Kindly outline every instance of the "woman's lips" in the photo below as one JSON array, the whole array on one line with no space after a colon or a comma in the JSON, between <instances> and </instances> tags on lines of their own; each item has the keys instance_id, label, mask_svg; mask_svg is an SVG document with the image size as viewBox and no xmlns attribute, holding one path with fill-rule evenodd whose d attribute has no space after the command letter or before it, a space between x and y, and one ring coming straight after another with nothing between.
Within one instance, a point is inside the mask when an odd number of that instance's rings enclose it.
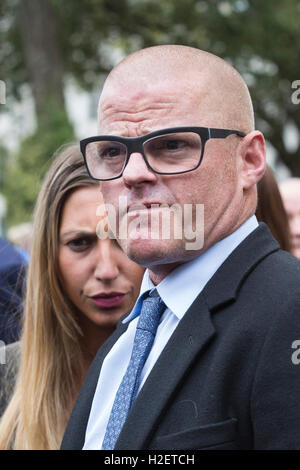
<instances>
[{"instance_id":1,"label":"woman's lips","mask_svg":"<svg viewBox=\"0 0 300 470\"><path fill-rule=\"evenodd\" d=\"M111 308L117 306L121 303L124 298L126 294L125 293L111 292L113 293L105 294L101 294L91 297L91 299L96 305L101 307L104 308Z\"/></svg>"}]
</instances>

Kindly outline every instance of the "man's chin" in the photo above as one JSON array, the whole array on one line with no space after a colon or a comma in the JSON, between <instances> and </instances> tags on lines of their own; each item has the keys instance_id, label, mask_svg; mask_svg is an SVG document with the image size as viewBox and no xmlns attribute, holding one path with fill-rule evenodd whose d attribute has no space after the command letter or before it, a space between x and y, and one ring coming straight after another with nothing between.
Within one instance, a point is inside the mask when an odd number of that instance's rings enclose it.
<instances>
[{"instance_id":1,"label":"man's chin","mask_svg":"<svg viewBox=\"0 0 300 470\"><path fill-rule=\"evenodd\" d=\"M162 264L166 264L173 261L170 258L170 253L172 253L172 259L174 255L174 243L170 242L170 240L155 240L151 239L131 238L126 240L120 240L120 244L123 250L131 260L135 261L138 264L145 267L150 267L156 265Z\"/></svg>"}]
</instances>

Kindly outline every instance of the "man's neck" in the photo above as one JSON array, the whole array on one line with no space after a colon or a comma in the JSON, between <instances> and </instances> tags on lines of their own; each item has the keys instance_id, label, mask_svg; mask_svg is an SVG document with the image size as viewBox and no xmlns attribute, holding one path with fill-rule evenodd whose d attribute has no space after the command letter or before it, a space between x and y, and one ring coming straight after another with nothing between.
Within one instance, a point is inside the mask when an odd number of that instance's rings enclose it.
<instances>
[{"instance_id":1,"label":"man's neck","mask_svg":"<svg viewBox=\"0 0 300 470\"><path fill-rule=\"evenodd\" d=\"M153 268L149 268L149 276L154 285L157 285L175 269L182 263L176 263L178 264L170 265L166 265L154 266Z\"/></svg>"},{"instance_id":2,"label":"man's neck","mask_svg":"<svg viewBox=\"0 0 300 470\"><path fill-rule=\"evenodd\" d=\"M248 216L246 219L236 225L226 236L220 236L218 240L214 240L214 242L209 244L204 245L203 249L198 252L193 252L192 256L186 256L186 258L179 260L169 264L156 264L148 267L149 272L149 276L153 284L157 285L170 274L173 270L186 263L200 256L210 248L218 242L228 237L238 230L252 215Z\"/></svg>"}]
</instances>

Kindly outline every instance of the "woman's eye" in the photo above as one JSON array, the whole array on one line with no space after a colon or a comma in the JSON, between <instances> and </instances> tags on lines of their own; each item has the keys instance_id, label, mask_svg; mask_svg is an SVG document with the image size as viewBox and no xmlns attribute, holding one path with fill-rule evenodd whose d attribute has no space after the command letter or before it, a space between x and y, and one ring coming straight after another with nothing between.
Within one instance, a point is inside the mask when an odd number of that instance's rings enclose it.
<instances>
[{"instance_id":1,"label":"woman's eye","mask_svg":"<svg viewBox=\"0 0 300 470\"><path fill-rule=\"evenodd\" d=\"M67 244L67 246L71 248L74 251L83 251L92 245L92 240L88 238L78 238L76 239L70 240Z\"/></svg>"}]
</instances>

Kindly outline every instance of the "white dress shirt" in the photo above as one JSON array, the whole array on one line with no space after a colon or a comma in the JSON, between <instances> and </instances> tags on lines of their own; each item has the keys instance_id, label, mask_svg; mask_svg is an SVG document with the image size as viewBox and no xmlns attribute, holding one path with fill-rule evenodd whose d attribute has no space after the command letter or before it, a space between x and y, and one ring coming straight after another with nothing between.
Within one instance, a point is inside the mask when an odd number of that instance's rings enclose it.
<instances>
[{"instance_id":1,"label":"white dress shirt","mask_svg":"<svg viewBox=\"0 0 300 470\"><path fill-rule=\"evenodd\" d=\"M84 450L100 450L116 393L127 368L131 355L136 328L141 308L141 302L140 297L147 291L155 287L167 307L163 314L149 355L142 370L140 390L158 358L178 324L193 302L213 275L230 254L258 225L256 217L252 216L232 234L217 243L195 259L182 265L169 274L162 282L154 287L147 269L144 274L139 297L133 309L123 322L130 322L127 329L116 342L104 360L100 373L92 404L85 437Z\"/></svg>"}]
</instances>

